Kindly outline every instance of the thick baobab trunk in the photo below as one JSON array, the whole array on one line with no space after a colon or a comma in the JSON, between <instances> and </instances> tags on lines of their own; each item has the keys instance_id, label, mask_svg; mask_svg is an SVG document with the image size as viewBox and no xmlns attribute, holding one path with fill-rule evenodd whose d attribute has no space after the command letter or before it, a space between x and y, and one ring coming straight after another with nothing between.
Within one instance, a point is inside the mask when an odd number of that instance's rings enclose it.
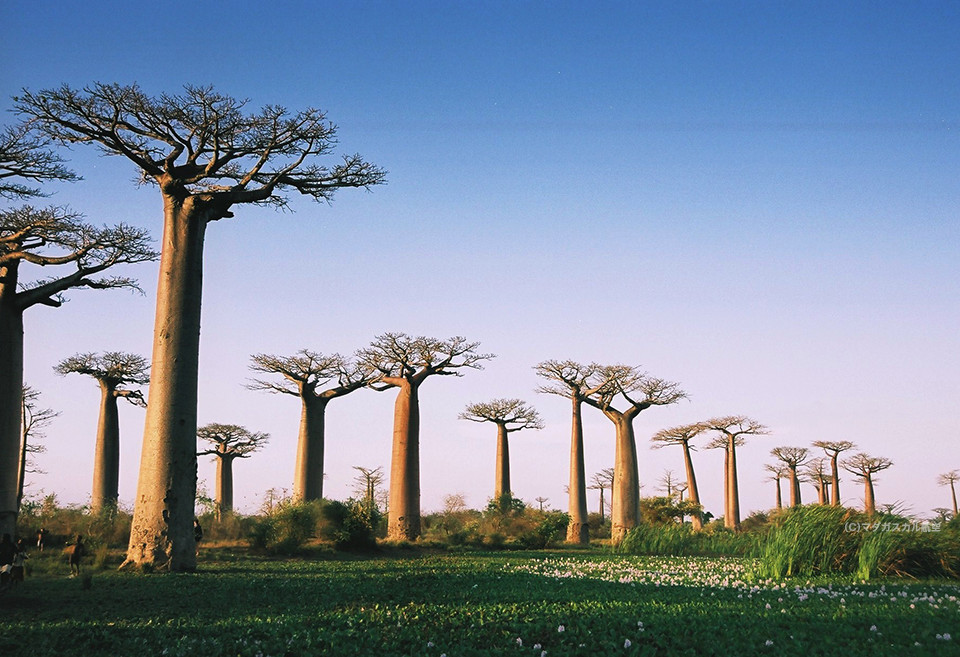
<instances>
[{"instance_id":1,"label":"thick baobab trunk","mask_svg":"<svg viewBox=\"0 0 960 657\"><path fill-rule=\"evenodd\" d=\"M300 501L318 500L322 498L323 490L325 411L327 400L321 398L302 396L302 407L293 490L293 499Z\"/></svg>"},{"instance_id":2,"label":"thick baobab trunk","mask_svg":"<svg viewBox=\"0 0 960 657\"><path fill-rule=\"evenodd\" d=\"M792 466L788 465L789 471L790 499L790 504L791 508L798 506L800 503L800 497L799 482L796 469L796 466Z\"/></svg>"},{"instance_id":3,"label":"thick baobab trunk","mask_svg":"<svg viewBox=\"0 0 960 657\"><path fill-rule=\"evenodd\" d=\"M818 495L818 504L823 505L827 505L827 494L826 483L824 479L820 478L818 481L818 485L817 489Z\"/></svg>"},{"instance_id":4,"label":"thick baobab trunk","mask_svg":"<svg viewBox=\"0 0 960 657\"><path fill-rule=\"evenodd\" d=\"M407 381L400 385L395 407L388 518L388 538L392 540L413 541L420 535L419 423L418 384Z\"/></svg>"},{"instance_id":5,"label":"thick baobab trunk","mask_svg":"<svg viewBox=\"0 0 960 657\"><path fill-rule=\"evenodd\" d=\"M512 496L512 492L510 480L510 465L508 433L507 428L504 423L497 423L498 434L497 439L496 468L495 495L494 499L500 504L502 510L508 509L508 501L506 496Z\"/></svg>"},{"instance_id":6,"label":"thick baobab trunk","mask_svg":"<svg viewBox=\"0 0 960 657\"><path fill-rule=\"evenodd\" d=\"M100 379L101 395L100 412L97 431L94 466L93 485L91 499L91 512L95 514L116 509L118 501L119 473L119 426L117 397L115 393L115 387Z\"/></svg>"},{"instance_id":7,"label":"thick baobab trunk","mask_svg":"<svg viewBox=\"0 0 960 657\"><path fill-rule=\"evenodd\" d=\"M585 466L582 419L581 414L582 401L573 396L571 444L570 455L569 498L569 522L567 528L566 542L571 543L585 545L589 543L589 531L586 488ZM601 515L603 513L601 500Z\"/></svg>"},{"instance_id":8,"label":"thick baobab trunk","mask_svg":"<svg viewBox=\"0 0 960 657\"><path fill-rule=\"evenodd\" d=\"M616 448L614 478L612 490L611 531L611 539L614 544L619 544L624 538L629 530L637 526L641 522L640 507L639 478L636 446L631 417L621 416L615 420L616 428Z\"/></svg>"},{"instance_id":9,"label":"thick baobab trunk","mask_svg":"<svg viewBox=\"0 0 960 657\"><path fill-rule=\"evenodd\" d=\"M196 552L193 530L197 475L196 435L197 427L197 392L202 280L202 256L206 217L174 199L165 196L165 221L158 287L150 386L136 499L126 564L167 568L174 571L195 570Z\"/></svg>"},{"instance_id":10,"label":"thick baobab trunk","mask_svg":"<svg viewBox=\"0 0 960 657\"><path fill-rule=\"evenodd\" d=\"M5 534L15 535L17 515L19 510L18 493L20 463L23 384L23 326L22 311L16 306L12 296L16 289L16 269L0 267L0 535Z\"/></svg>"},{"instance_id":11,"label":"thick baobab trunk","mask_svg":"<svg viewBox=\"0 0 960 657\"><path fill-rule=\"evenodd\" d=\"M838 453L834 453L831 457L831 472L832 478L831 501L831 505L836 506L840 505L839 473L838 464Z\"/></svg>"},{"instance_id":12,"label":"thick baobab trunk","mask_svg":"<svg viewBox=\"0 0 960 657\"><path fill-rule=\"evenodd\" d=\"M689 501L696 504L700 504L697 482L693 466L689 445L686 441L682 443L685 466L689 495ZM698 530L702 529L702 511L698 510L691 515L691 523L694 530Z\"/></svg>"},{"instance_id":13,"label":"thick baobab trunk","mask_svg":"<svg viewBox=\"0 0 960 657\"><path fill-rule=\"evenodd\" d=\"M224 516L233 512L233 480L232 467L234 458L228 455L218 455L217 461L216 482L216 499L218 520L222 520Z\"/></svg>"},{"instance_id":14,"label":"thick baobab trunk","mask_svg":"<svg viewBox=\"0 0 960 657\"><path fill-rule=\"evenodd\" d=\"M865 484L865 495L864 493L865 511L866 515L871 516L875 515L875 500L874 489L871 476L867 475L864 480Z\"/></svg>"},{"instance_id":15,"label":"thick baobab trunk","mask_svg":"<svg viewBox=\"0 0 960 657\"><path fill-rule=\"evenodd\" d=\"M728 447L728 471L729 501L729 507L727 515L725 519L725 526L734 529L739 529L740 525L740 509L736 458L734 438L730 437Z\"/></svg>"}]
</instances>

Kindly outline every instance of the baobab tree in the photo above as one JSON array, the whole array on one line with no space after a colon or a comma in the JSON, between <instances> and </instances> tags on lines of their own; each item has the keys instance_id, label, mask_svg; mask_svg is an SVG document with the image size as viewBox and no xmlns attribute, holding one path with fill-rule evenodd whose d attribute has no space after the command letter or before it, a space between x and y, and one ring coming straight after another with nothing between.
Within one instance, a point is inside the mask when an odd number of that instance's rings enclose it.
<instances>
[{"instance_id":1,"label":"baobab tree","mask_svg":"<svg viewBox=\"0 0 960 657\"><path fill-rule=\"evenodd\" d=\"M476 422L489 422L495 424L497 428L496 468L494 500L500 505L501 510L506 511L510 507L512 495L510 479L509 434L526 429L543 429L543 423L537 411L523 400L515 399L497 399L487 402L469 404L460 415L460 419Z\"/></svg>"},{"instance_id":2,"label":"baobab tree","mask_svg":"<svg viewBox=\"0 0 960 657\"><path fill-rule=\"evenodd\" d=\"M353 154L330 166L320 163L336 146L336 128L320 110L310 108L294 113L274 104L248 114L244 101L217 92L211 87L185 86L183 93L149 96L136 85L98 84L79 90L64 86L35 93L27 90L14 99L16 111L32 123L37 133L58 143L94 143L106 154L123 156L134 164L143 182L156 185L163 201L164 223L151 368L152 372L136 500L125 565L164 567L176 571L194 570L196 559L192 522L196 490L197 393L204 236L209 223L233 217L233 206L245 204L287 206L286 192L296 192L319 201L330 201L337 189L347 187L369 188L384 181L384 171Z\"/></svg>"},{"instance_id":3,"label":"baobab tree","mask_svg":"<svg viewBox=\"0 0 960 657\"><path fill-rule=\"evenodd\" d=\"M292 356L284 357L265 354L253 354L250 368L256 372L281 375L283 379L279 382L255 379L247 388L297 396L301 401L301 414L292 497L299 502L322 499L325 438L325 411L329 402L367 385L371 380L370 371L338 354L326 355L304 349Z\"/></svg>"},{"instance_id":4,"label":"baobab tree","mask_svg":"<svg viewBox=\"0 0 960 657\"><path fill-rule=\"evenodd\" d=\"M594 382L590 380L599 366L595 364L586 365L570 360L547 360L536 365L534 369L538 375L551 382L536 389L541 393L556 395L570 399L572 406L572 419L568 495L569 499L568 508L569 522L567 528L566 542L585 545L589 543L589 530L586 491L583 426L581 412L583 403L591 394L596 394L605 382Z\"/></svg>"},{"instance_id":5,"label":"baobab tree","mask_svg":"<svg viewBox=\"0 0 960 657\"><path fill-rule=\"evenodd\" d=\"M215 499L218 520L233 512L233 461L238 458L246 458L264 446L269 439L269 434L258 432L252 432L239 425L213 423L197 428L197 439L213 446L209 449L197 451L197 456L210 455L215 456L217 465Z\"/></svg>"},{"instance_id":6,"label":"baobab tree","mask_svg":"<svg viewBox=\"0 0 960 657\"><path fill-rule=\"evenodd\" d=\"M850 450L856 447L855 443L848 441L814 441L813 446L823 449L830 459L831 477L831 490L830 505L835 506L840 506L839 470L838 461L840 453Z\"/></svg>"},{"instance_id":7,"label":"baobab tree","mask_svg":"<svg viewBox=\"0 0 960 657\"><path fill-rule=\"evenodd\" d=\"M740 523L740 508L736 453L736 447L741 446L746 442L744 436L769 434L769 429L760 423L746 416L725 416L712 418L702 423L706 431L711 431L717 434L716 439L706 446L710 448L723 448L725 453L725 503L724 524L726 528L739 529Z\"/></svg>"},{"instance_id":8,"label":"baobab tree","mask_svg":"<svg viewBox=\"0 0 960 657\"><path fill-rule=\"evenodd\" d=\"M388 538L395 540L414 540L420 535L419 390L425 379L435 375L462 376L461 369L482 369L481 362L493 358L493 354L482 354L475 352L479 344L458 336L445 340L421 336L415 337L402 333L386 333L376 338L370 346L357 352L358 359L362 366L372 370L377 380L369 385L380 392L396 387L398 392L395 405L388 519Z\"/></svg>"},{"instance_id":9,"label":"baobab tree","mask_svg":"<svg viewBox=\"0 0 960 657\"><path fill-rule=\"evenodd\" d=\"M149 261L156 258L146 231L121 224L110 227L98 227L83 221L80 215L63 208L38 209L25 206L0 212L0 533L14 534L17 512L18 455L21 445L21 411L23 384L24 312L35 306L59 307L65 302L65 292L77 288L106 289L125 288L139 290L134 279L122 276L99 276L102 272L119 265ZM42 268L44 278L35 278L27 265Z\"/></svg>"},{"instance_id":10,"label":"baobab tree","mask_svg":"<svg viewBox=\"0 0 960 657\"><path fill-rule=\"evenodd\" d=\"M790 488L790 506L795 507L801 505L800 479L797 468L807 463L809 451L807 448L795 447L777 447L771 450L770 454L782 462L787 469Z\"/></svg>"},{"instance_id":11,"label":"baobab tree","mask_svg":"<svg viewBox=\"0 0 960 657\"><path fill-rule=\"evenodd\" d=\"M591 377L592 386L596 391L584 399L584 402L600 410L616 427L615 472L612 490L611 537L614 544L621 542L628 531L640 523L640 488L636 445L633 422L639 413L650 407L673 404L686 397L686 393L680 389L679 384L652 377L633 366L616 365L598 367ZM622 410L615 408L612 403L621 398L625 404Z\"/></svg>"},{"instance_id":12,"label":"baobab tree","mask_svg":"<svg viewBox=\"0 0 960 657\"><path fill-rule=\"evenodd\" d=\"M763 467L770 475L767 480L775 482L776 489L775 508L779 510L782 509L782 495L780 481L787 476L787 471L785 466L782 464L774 465L768 464Z\"/></svg>"},{"instance_id":13,"label":"baobab tree","mask_svg":"<svg viewBox=\"0 0 960 657\"><path fill-rule=\"evenodd\" d=\"M591 479L591 486L587 487L591 490L599 490L599 512L602 522L605 518L605 508L604 491L607 489L612 489L614 478L614 468L606 468L594 474Z\"/></svg>"},{"instance_id":14,"label":"baobab tree","mask_svg":"<svg viewBox=\"0 0 960 657\"><path fill-rule=\"evenodd\" d=\"M670 428L659 431L651 438L654 448L658 449L671 445L677 445L682 446L687 483L687 488L689 495L688 499L691 504L700 504L698 485L692 461L691 453L695 448L690 445L690 441L706 429L699 422ZM690 516L693 529L698 530L702 528L702 518L700 513L695 513Z\"/></svg>"},{"instance_id":15,"label":"baobab tree","mask_svg":"<svg viewBox=\"0 0 960 657\"><path fill-rule=\"evenodd\" d=\"M865 486L864 501L865 514L872 517L876 511L873 475L892 466L893 462L889 459L884 457L873 457L861 452L844 459L841 463L841 467L863 481Z\"/></svg>"},{"instance_id":16,"label":"baobab tree","mask_svg":"<svg viewBox=\"0 0 960 657\"><path fill-rule=\"evenodd\" d=\"M149 382L148 361L140 355L120 352L107 352L103 354L89 353L77 354L60 362L54 369L60 375L75 373L90 376L98 382L101 392L101 399L95 446L94 473L91 500L91 513L116 511L119 490L120 440L118 399L123 398L136 405L144 407L143 395L139 389L127 387L145 385Z\"/></svg>"},{"instance_id":17,"label":"baobab tree","mask_svg":"<svg viewBox=\"0 0 960 657\"><path fill-rule=\"evenodd\" d=\"M376 468L367 468L359 466L353 466L353 469L359 471L354 480L354 494L362 500L363 508L367 516L369 522L372 518L374 510L377 509L380 498L380 487L383 483L384 477L382 465Z\"/></svg>"},{"instance_id":18,"label":"baobab tree","mask_svg":"<svg viewBox=\"0 0 960 657\"><path fill-rule=\"evenodd\" d=\"M945 486L949 486L952 494L953 517L957 517L958 511L957 496L955 486L956 482L960 480L960 471L954 470L949 472L939 475L937 481L938 485Z\"/></svg>"},{"instance_id":19,"label":"baobab tree","mask_svg":"<svg viewBox=\"0 0 960 657\"><path fill-rule=\"evenodd\" d=\"M26 473L31 472L40 472L31 460L31 455L45 452L47 448L39 442L44 436L43 431L59 413L48 408L40 408L38 404L40 392L26 384L23 389L21 413L21 444L18 462L17 499L18 508L22 501L24 493Z\"/></svg>"},{"instance_id":20,"label":"baobab tree","mask_svg":"<svg viewBox=\"0 0 960 657\"><path fill-rule=\"evenodd\" d=\"M829 502L829 478L826 472L825 458L821 457L809 460L805 466L804 475L814 486L818 494L818 504L826 506Z\"/></svg>"},{"instance_id":21,"label":"baobab tree","mask_svg":"<svg viewBox=\"0 0 960 657\"><path fill-rule=\"evenodd\" d=\"M16 126L6 126L0 133L0 198L17 199L45 196L39 187L30 186L53 180L74 181L79 178L64 165L61 157L55 152L49 149L49 141L32 132L26 123ZM22 179L31 184L23 184Z\"/></svg>"}]
</instances>

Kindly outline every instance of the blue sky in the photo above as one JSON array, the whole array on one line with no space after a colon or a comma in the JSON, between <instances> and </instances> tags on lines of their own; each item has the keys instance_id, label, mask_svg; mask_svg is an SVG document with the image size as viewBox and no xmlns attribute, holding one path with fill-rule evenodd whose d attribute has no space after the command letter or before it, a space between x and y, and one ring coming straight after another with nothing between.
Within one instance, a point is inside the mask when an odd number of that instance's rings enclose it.
<instances>
[{"instance_id":1,"label":"blue sky","mask_svg":"<svg viewBox=\"0 0 960 657\"><path fill-rule=\"evenodd\" d=\"M244 390L251 352L354 351L385 330L437 336L465 335L499 357L480 372L428 382L423 392L423 507L436 510L447 493L462 492L479 507L493 491L494 432L455 418L468 402L520 396L539 407L548 427L513 436L513 488L520 497L564 509L569 421L563 400L536 395L532 365L549 358L629 363L683 384L691 401L644 412L637 421L643 494L652 494L664 469L682 472L680 454L647 449L647 437L661 428L720 414L748 414L769 425L774 435L749 442L740 455L744 510L769 508L773 491L760 472L774 446L847 439L896 463L879 478L878 502L902 501L919 514L949 503L935 476L960 466L960 283L958 277L960 171L960 7L948 2L854 3L729 2L599 3L536 2L166 3L155 7L107 2L79 4L5 1L0 107L22 88L135 81L152 94L203 83L259 105L321 106L338 125L342 152L359 152L389 171L389 183L368 193L346 189L328 206L295 199L290 213L239 207L235 219L211 226L207 240L200 401L200 422L235 422L274 436L268 449L235 467L237 501L248 511L257 507L266 488L291 486L298 412L297 401ZM27 378L62 415L49 431L43 469L29 490L56 491L64 501L83 502L89 494L98 391L92 382L52 375L55 362L78 351L150 351L156 267L137 268L146 296L79 291L62 310L32 309L27 318ZM83 183L51 186L52 202L69 204L97 222L131 221L160 233L160 201L155 189L135 187L132 164L79 147L68 154ZM389 467L393 394L361 391L329 406L326 492L337 499L349 494L352 465ZM133 498L143 412L124 408L121 500ZM598 415L587 418L587 472L613 465L612 424ZM707 509L721 510L721 453L704 451L695 456ZM847 477L843 497L858 505L863 492ZM212 486L213 466L203 461L199 475Z\"/></svg>"}]
</instances>

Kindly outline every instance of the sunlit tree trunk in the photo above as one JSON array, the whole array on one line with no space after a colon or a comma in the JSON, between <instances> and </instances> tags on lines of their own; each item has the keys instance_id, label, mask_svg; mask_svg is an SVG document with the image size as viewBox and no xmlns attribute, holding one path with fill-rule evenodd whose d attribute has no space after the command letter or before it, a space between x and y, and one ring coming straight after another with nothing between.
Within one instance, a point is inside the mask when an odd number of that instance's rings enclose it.
<instances>
[{"instance_id":1,"label":"sunlit tree trunk","mask_svg":"<svg viewBox=\"0 0 960 657\"><path fill-rule=\"evenodd\" d=\"M586 487L583 429L581 412L582 401L574 395L572 399L572 421L569 484L569 521L566 539L569 543L585 545L589 543L589 532ZM601 516L603 515L602 502L603 493L601 488Z\"/></svg>"},{"instance_id":2,"label":"sunlit tree trunk","mask_svg":"<svg viewBox=\"0 0 960 657\"><path fill-rule=\"evenodd\" d=\"M612 491L611 528L611 539L614 544L621 542L628 532L640 523L640 504L639 479L636 444L632 422L634 416L624 413L614 419L616 430L616 446L614 479Z\"/></svg>"},{"instance_id":3,"label":"sunlit tree trunk","mask_svg":"<svg viewBox=\"0 0 960 657\"><path fill-rule=\"evenodd\" d=\"M874 488L871 476L869 474L864 477L865 491L864 498L866 515L871 516L875 515L875 499Z\"/></svg>"},{"instance_id":4,"label":"sunlit tree trunk","mask_svg":"<svg viewBox=\"0 0 960 657\"><path fill-rule=\"evenodd\" d=\"M328 399L315 397L311 391L308 396L302 396L302 408L294 480L293 499L301 501L321 500L323 493L323 482L325 427L325 410Z\"/></svg>"},{"instance_id":5,"label":"sunlit tree trunk","mask_svg":"<svg viewBox=\"0 0 960 657\"><path fill-rule=\"evenodd\" d=\"M388 519L388 539L414 541L420 535L420 483L419 460L419 418L418 383L403 380L399 385L395 408Z\"/></svg>"},{"instance_id":6,"label":"sunlit tree trunk","mask_svg":"<svg viewBox=\"0 0 960 657\"><path fill-rule=\"evenodd\" d=\"M777 477L774 479L776 488L776 509L782 509L782 496L780 483L780 479L781 478Z\"/></svg>"},{"instance_id":7,"label":"sunlit tree trunk","mask_svg":"<svg viewBox=\"0 0 960 657\"><path fill-rule=\"evenodd\" d=\"M735 438L731 436L728 440L728 459L729 475L728 482L730 494L729 503L729 510L725 522L725 526L735 529L739 529L740 525L740 508L736 458L735 447Z\"/></svg>"},{"instance_id":8,"label":"sunlit tree trunk","mask_svg":"<svg viewBox=\"0 0 960 657\"><path fill-rule=\"evenodd\" d=\"M101 401L96 440L93 483L91 502L91 512L95 514L116 509L118 501L119 475L119 460L120 456L118 406L115 388L101 378L99 382L101 390Z\"/></svg>"},{"instance_id":9,"label":"sunlit tree trunk","mask_svg":"<svg viewBox=\"0 0 960 657\"><path fill-rule=\"evenodd\" d=\"M688 488L689 501L699 505L700 501L697 482L694 470L690 448L687 441L682 443ZM694 530L700 530L702 527L702 511L697 511L691 515L691 523Z\"/></svg>"},{"instance_id":10,"label":"sunlit tree trunk","mask_svg":"<svg viewBox=\"0 0 960 657\"><path fill-rule=\"evenodd\" d=\"M512 495L510 479L510 470L509 441L507 427L501 423L497 423L498 432L497 437L496 469L495 500L499 503L506 505L506 496Z\"/></svg>"},{"instance_id":11,"label":"sunlit tree trunk","mask_svg":"<svg viewBox=\"0 0 960 657\"><path fill-rule=\"evenodd\" d=\"M839 453L836 452L831 455L831 469L832 487L830 493L830 502L832 506L840 506L840 497L839 478L838 459Z\"/></svg>"},{"instance_id":12,"label":"sunlit tree trunk","mask_svg":"<svg viewBox=\"0 0 960 657\"><path fill-rule=\"evenodd\" d=\"M195 198L180 199L165 193L165 219L157 298L150 386L136 498L126 564L167 568L174 571L190 571L196 568L196 554L193 527L197 477L197 396L202 280L202 253L208 216L194 207Z\"/></svg>"},{"instance_id":13,"label":"sunlit tree trunk","mask_svg":"<svg viewBox=\"0 0 960 657\"><path fill-rule=\"evenodd\" d=\"M957 496L954 482L950 481L950 485L952 497L953 509L953 517L957 517L958 513L958 509Z\"/></svg>"},{"instance_id":14,"label":"sunlit tree trunk","mask_svg":"<svg viewBox=\"0 0 960 657\"><path fill-rule=\"evenodd\" d=\"M17 456L21 451L21 430L23 383L23 314L13 297L17 287L17 264L0 267L0 534L16 535L16 521L19 509L18 502L18 488L20 464Z\"/></svg>"},{"instance_id":15,"label":"sunlit tree trunk","mask_svg":"<svg viewBox=\"0 0 960 657\"><path fill-rule=\"evenodd\" d=\"M799 479L797 474L796 465L792 465L788 464L789 474L790 496L790 504L791 508L800 505L801 501L800 498L800 492Z\"/></svg>"}]
</instances>

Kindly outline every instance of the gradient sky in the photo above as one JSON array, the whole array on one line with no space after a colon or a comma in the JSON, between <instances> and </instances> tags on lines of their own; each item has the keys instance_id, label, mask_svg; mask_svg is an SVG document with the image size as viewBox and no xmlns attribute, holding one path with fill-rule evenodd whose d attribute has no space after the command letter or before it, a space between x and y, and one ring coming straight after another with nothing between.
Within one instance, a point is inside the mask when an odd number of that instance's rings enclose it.
<instances>
[{"instance_id":1,"label":"gradient sky","mask_svg":"<svg viewBox=\"0 0 960 657\"><path fill-rule=\"evenodd\" d=\"M272 2L63 2L4 0L0 108L19 90L102 82L138 83L149 93L176 92L185 84L207 85L259 105L324 108L338 126L342 153L358 152L389 171L388 184L368 192L344 189L329 206L296 199L289 213L237 206L236 218L210 226L206 249L199 422L237 423L273 436L266 450L234 465L239 509L255 511L268 488L291 487L299 407L295 398L245 390L250 353L352 352L387 330L440 337L463 335L499 356L480 371L429 380L421 391L423 509L438 510L445 494L463 492L472 507L484 506L494 486L495 429L456 419L466 403L519 396L539 408L547 428L511 436L515 495L565 510L570 412L563 399L537 394L532 365L549 358L640 365L653 375L682 383L690 401L643 412L636 422L643 494L654 494L665 469L683 476L680 450L650 450L648 437L661 428L727 414L749 414L773 430L738 451L743 514L772 507L774 489L761 470L773 446L808 446L815 440L854 440L865 452L894 460L877 485L878 504L899 502L921 516L950 502L936 475L960 467L960 221L960 5L948 2ZM52 374L58 360L82 351L124 350L150 355L157 265L136 267L146 295L78 290L62 309L34 308L26 316L26 378L61 415L49 429L28 493L55 492L63 502L84 503L89 496L99 393L93 380ZM80 146L67 155L84 182L49 186L51 203L68 204L96 223L126 221L161 232L161 201L155 188L136 188L134 165ZM351 494L352 465L389 468L394 393L363 390L329 406L325 494L339 500ZM121 503L131 504L135 491L144 411L122 406ZM585 418L588 475L613 465L613 424L592 410ZM706 509L722 514L722 451L694 455ZM847 475L840 488L847 503L861 505L863 490ZM215 466L204 458L199 476L212 489Z\"/></svg>"}]
</instances>

